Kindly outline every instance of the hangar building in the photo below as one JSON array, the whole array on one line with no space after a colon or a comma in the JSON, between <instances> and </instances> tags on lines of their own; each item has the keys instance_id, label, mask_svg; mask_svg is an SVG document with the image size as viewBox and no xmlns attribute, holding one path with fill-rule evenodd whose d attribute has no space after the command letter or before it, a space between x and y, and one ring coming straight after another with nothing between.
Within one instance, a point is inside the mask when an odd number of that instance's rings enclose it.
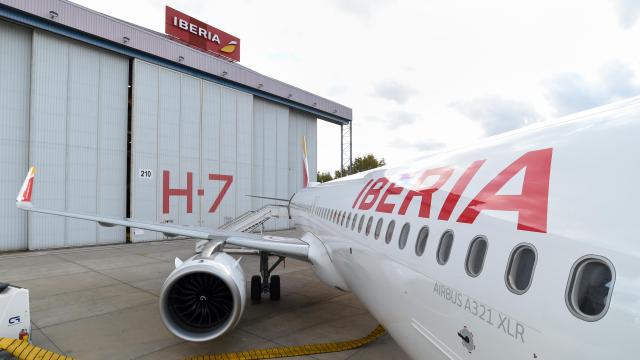
<instances>
[{"instance_id":1,"label":"hangar building","mask_svg":"<svg viewBox=\"0 0 640 360\"><path fill-rule=\"evenodd\" d=\"M222 224L248 211L260 208L266 201L245 196L250 194L288 199L302 184L302 137L307 137L310 178L315 181L317 144L316 125L318 120L332 122L350 130L352 112L349 108L258 73L222 57L195 48L163 34L116 19L70 2L59 0L0 0L0 142L0 251L51 248L159 240L165 235L117 227L108 228L90 222L19 211L15 207L15 197L30 164L36 166L37 172L33 201L37 206L67 211L216 228ZM271 223L272 227L289 227L289 220L283 219Z\"/></svg>"}]
</instances>

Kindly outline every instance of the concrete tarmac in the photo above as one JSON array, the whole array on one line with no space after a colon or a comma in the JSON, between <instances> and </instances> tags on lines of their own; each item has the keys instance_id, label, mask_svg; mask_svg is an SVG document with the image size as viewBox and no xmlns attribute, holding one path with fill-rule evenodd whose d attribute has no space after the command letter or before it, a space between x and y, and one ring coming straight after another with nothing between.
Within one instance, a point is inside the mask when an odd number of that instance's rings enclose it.
<instances>
[{"instance_id":1,"label":"concrete tarmac","mask_svg":"<svg viewBox=\"0 0 640 360\"><path fill-rule=\"evenodd\" d=\"M256 304L247 301L243 318L234 331L216 340L203 343L190 343L177 338L167 331L161 322L158 307L158 296L162 283L173 268L174 257L185 259L194 254L195 240L173 240L168 241L31 252L23 252L0 255L0 280L29 289L33 332L32 337L33 344L80 359L182 359L189 356L302 344L348 340L364 336L377 326L377 322L354 296L327 286L317 279L307 263L289 259L274 272L281 275L281 301L273 302L267 298ZM342 360L409 359L389 335L385 336L360 349L343 352L292 358L288 359L333 359ZM258 272L258 257L249 255L243 257L242 264L247 278ZM283 237L291 234L284 232L277 232Z\"/></svg>"}]
</instances>

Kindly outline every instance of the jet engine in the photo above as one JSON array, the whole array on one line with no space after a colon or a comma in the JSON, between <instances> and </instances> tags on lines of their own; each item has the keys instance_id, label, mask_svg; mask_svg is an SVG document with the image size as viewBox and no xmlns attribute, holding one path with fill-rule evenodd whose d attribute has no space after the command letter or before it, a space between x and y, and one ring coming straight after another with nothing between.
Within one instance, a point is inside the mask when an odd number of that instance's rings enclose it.
<instances>
[{"instance_id":1,"label":"jet engine","mask_svg":"<svg viewBox=\"0 0 640 360\"><path fill-rule=\"evenodd\" d=\"M238 261L226 253L217 252L205 255L197 255L183 262L176 258L176 268L165 281L162 287L160 297L160 311L163 322L170 332L178 337L188 341L200 342L214 339L233 329L240 319L244 309L246 294L244 273Z\"/></svg>"}]
</instances>

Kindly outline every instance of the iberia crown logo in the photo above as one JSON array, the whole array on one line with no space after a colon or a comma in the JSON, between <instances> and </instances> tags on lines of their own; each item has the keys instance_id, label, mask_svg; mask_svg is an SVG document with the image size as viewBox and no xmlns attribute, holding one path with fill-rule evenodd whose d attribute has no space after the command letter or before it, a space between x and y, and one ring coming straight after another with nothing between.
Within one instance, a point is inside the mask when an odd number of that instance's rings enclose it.
<instances>
[{"instance_id":1,"label":"iberia crown logo","mask_svg":"<svg viewBox=\"0 0 640 360\"><path fill-rule=\"evenodd\" d=\"M225 46L220 49L221 52L228 53L233 53L237 47L237 41L233 40L231 40Z\"/></svg>"}]
</instances>

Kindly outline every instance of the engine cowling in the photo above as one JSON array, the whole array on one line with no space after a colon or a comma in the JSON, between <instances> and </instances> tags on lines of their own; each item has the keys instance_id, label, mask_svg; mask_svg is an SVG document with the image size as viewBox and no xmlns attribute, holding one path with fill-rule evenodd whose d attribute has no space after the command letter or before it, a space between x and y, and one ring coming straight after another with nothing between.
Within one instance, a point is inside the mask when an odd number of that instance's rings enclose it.
<instances>
[{"instance_id":1,"label":"engine cowling","mask_svg":"<svg viewBox=\"0 0 640 360\"><path fill-rule=\"evenodd\" d=\"M244 273L238 261L224 253L215 253L210 256L204 257L197 255L178 265L165 281L162 287L160 297L160 311L163 322L167 329L175 335L187 341L201 342L214 339L233 329L240 319L244 310L246 296L245 279Z\"/></svg>"}]
</instances>

